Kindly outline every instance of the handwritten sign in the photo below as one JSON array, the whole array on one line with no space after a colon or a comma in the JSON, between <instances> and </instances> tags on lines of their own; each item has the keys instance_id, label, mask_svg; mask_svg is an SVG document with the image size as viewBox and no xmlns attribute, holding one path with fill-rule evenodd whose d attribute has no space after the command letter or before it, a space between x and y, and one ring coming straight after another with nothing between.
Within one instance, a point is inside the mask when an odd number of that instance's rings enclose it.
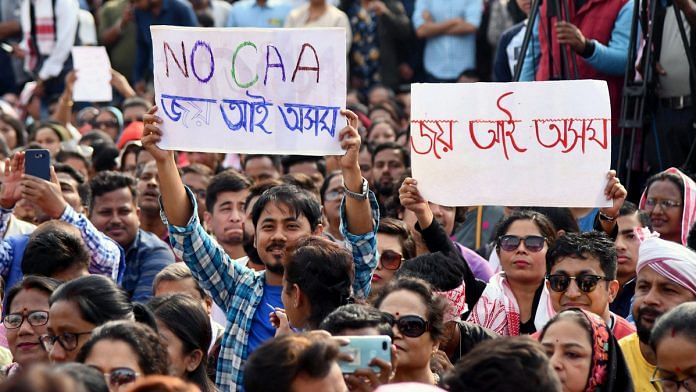
<instances>
[{"instance_id":1,"label":"handwritten sign","mask_svg":"<svg viewBox=\"0 0 696 392\"><path fill-rule=\"evenodd\" d=\"M438 204L449 206L488 205L575 207L604 207L610 205L603 194L610 165L611 117L608 90L604 81L584 80L522 83L412 84L411 152L413 174L424 197Z\"/></svg>"},{"instance_id":2,"label":"handwritten sign","mask_svg":"<svg viewBox=\"0 0 696 392\"><path fill-rule=\"evenodd\" d=\"M337 135L346 123L339 113L346 100L346 65L345 56L346 38L344 29L258 29L236 28L225 29L152 26L151 30L153 43L154 81L159 114L164 119L162 148L188 151L319 155L342 155Z\"/></svg>"},{"instance_id":3,"label":"handwritten sign","mask_svg":"<svg viewBox=\"0 0 696 392\"><path fill-rule=\"evenodd\" d=\"M77 73L77 78L73 90L73 100L79 102L110 102L112 99L112 88L110 84L111 78L111 67L108 55L104 47L88 46L72 47L72 57L74 68Z\"/></svg>"}]
</instances>

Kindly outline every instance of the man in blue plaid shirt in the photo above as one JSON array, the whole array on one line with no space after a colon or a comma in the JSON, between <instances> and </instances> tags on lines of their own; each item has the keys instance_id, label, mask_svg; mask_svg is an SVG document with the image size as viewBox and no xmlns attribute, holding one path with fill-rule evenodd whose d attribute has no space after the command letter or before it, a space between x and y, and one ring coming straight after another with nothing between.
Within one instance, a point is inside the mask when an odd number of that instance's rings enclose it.
<instances>
[{"instance_id":1,"label":"man in blue plaid shirt","mask_svg":"<svg viewBox=\"0 0 696 392\"><path fill-rule=\"evenodd\" d=\"M192 274L220 307L226 311L228 323L223 340L218 363L216 384L221 391L241 390L244 364L253 347L272 337L274 332L269 321L270 307L281 307L280 294L282 288L283 266L296 242L306 236L320 234L322 230L320 207L317 201L305 192L291 186L281 186L264 193L257 202L252 212L252 219L255 229L255 246L267 270L259 273L237 264L211 238L199 223L195 197L182 183L172 152L159 149L156 145L161 139L160 118L154 115L157 109L153 108L144 119L146 126L142 143L157 161L164 214L168 223L171 242L176 252L192 270ZM350 124L339 133L342 148L347 151L340 161L345 187L345 197L341 205L341 228L354 257L355 267L354 296L364 298L369 294L371 275L377 263L376 252L376 233L379 217L377 201L362 177L358 160L360 137L357 131L358 119L351 111L341 111Z\"/></svg>"}]
</instances>

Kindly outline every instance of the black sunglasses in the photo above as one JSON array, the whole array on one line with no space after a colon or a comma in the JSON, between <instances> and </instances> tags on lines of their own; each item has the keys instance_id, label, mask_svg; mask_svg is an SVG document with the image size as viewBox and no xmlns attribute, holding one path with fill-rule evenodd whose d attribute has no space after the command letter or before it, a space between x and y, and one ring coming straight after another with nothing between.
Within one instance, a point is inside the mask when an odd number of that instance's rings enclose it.
<instances>
[{"instance_id":1,"label":"black sunglasses","mask_svg":"<svg viewBox=\"0 0 696 392\"><path fill-rule=\"evenodd\" d=\"M404 259L402 255L395 251L390 250L386 250L379 255L379 261L383 268L390 270L397 270L400 268L401 264Z\"/></svg>"},{"instance_id":2,"label":"black sunglasses","mask_svg":"<svg viewBox=\"0 0 696 392\"><path fill-rule=\"evenodd\" d=\"M397 319L392 315L388 313L382 313L387 323L392 327L396 325L399 331L405 336L413 338L419 337L430 330L430 323L421 317L420 316L412 315L403 316Z\"/></svg>"},{"instance_id":3,"label":"black sunglasses","mask_svg":"<svg viewBox=\"0 0 696 392\"><path fill-rule=\"evenodd\" d=\"M133 370L133 369L125 367L121 367L112 369L111 372L103 373L108 384L113 387L119 387L123 385L128 384L135 382L137 377L141 375ZM98 370L101 371L101 369L94 367Z\"/></svg>"},{"instance_id":4,"label":"black sunglasses","mask_svg":"<svg viewBox=\"0 0 696 392\"><path fill-rule=\"evenodd\" d=\"M602 276L587 274L583 274L576 276L569 276L562 274L555 274L553 275L547 275L546 279L549 281L550 289L556 292L565 292L569 287L571 280L575 280L577 285L580 290L586 293L589 293L595 290L597 283L601 280L610 281L611 279Z\"/></svg>"},{"instance_id":5,"label":"black sunglasses","mask_svg":"<svg viewBox=\"0 0 696 392\"><path fill-rule=\"evenodd\" d=\"M510 252L517 250L521 242L523 242L527 250L535 253L543 250L546 240L546 238L542 236L532 235L524 237L520 237L515 235L504 235L499 237L498 241L498 245L502 250Z\"/></svg>"}]
</instances>

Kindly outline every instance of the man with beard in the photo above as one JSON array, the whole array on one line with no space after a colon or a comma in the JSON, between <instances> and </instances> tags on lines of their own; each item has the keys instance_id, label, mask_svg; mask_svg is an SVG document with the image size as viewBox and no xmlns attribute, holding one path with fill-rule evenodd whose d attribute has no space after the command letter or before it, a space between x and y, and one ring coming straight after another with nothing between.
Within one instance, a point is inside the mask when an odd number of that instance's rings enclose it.
<instances>
[{"instance_id":1,"label":"man with beard","mask_svg":"<svg viewBox=\"0 0 696 392\"><path fill-rule=\"evenodd\" d=\"M243 245L243 241L245 225L245 205L251 184L248 179L236 171L229 169L214 176L206 190L206 205L209 209L204 213L205 225L214 236L218 243L232 259L240 259L246 255Z\"/></svg>"},{"instance_id":2,"label":"man with beard","mask_svg":"<svg viewBox=\"0 0 696 392\"><path fill-rule=\"evenodd\" d=\"M137 182L136 191L137 189L137 201L139 212L140 228L145 231L152 233L166 242L168 241L168 233L167 228L162 221L159 212L159 197L160 195L156 164L153 160L139 167L136 174Z\"/></svg>"},{"instance_id":3,"label":"man with beard","mask_svg":"<svg viewBox=\"0 0 696 392\"><path fill-rule=\"evenodd\" d=\"M673 308L683 303L696 300L696 253L689 249L677 243L663 240L655 237L651 237L642 242L639 249L636 284L634 302L632 310L635 321L637 333L623 338L619 342L631 374L635 391L659 391L649 382L655 371L656 358L655 353L649 344L651 332L658 318Z\"/></svg>"},{"instance_id":4,"label":"man with beard","mask_svg":"<svg viewBox=\"0 0 696 392\"><path fill-rule=\"evenodd\" d=\"M373 185L377 192L380 205L384 206L386 202L394 192L395 187L407 169L410 165L410 158L408 153L403 146L393 142L389 142L378 145L375 149L372 156L372 169Z\"/></svg>"},{"instance_id":5,"label":"man with beard","mask_svg":"<svg viewBox=\"0 0 696 392\"><path fill-rule=\"evenodd\" d=\"M157 161L162 197L162 206L167 219L174 249L191 269L193 275L203 288L227 314L228 325L224 335L217 368L216 383L220 390L230 391L240 389L243 383L243 370L250 353L260 344L274 336L275 330L270 322L269 314L282 306L281 296L284 265L300 239L322 233L320 205L312 195L293 186L281 185L264 192L256 202L251 215L255 230L255 246L266 269L260 273L234 262L223 249L214 243L198 221L195 196L182 183L172 151L162 150L156 146L162 139L162 119L154 115L156 107L143 119L146 125L142 144ZM339 134L340 145L347 152L339 159L343 174L346 196L340 208L343 233L352 252L355 265L354 295L365 298L369 293L372 270L376 267L376 230L379 218L377 202L361 175L358 160L360 137L357 130L358 117L350 111L342 111L349 124Z\"/></svg>"},{"instance_id":6,"label":"man with beard","mask_svg":"<svg viewBox=\"0 0 696 392\"><path fill-rule=\"evenodd\" d=\"M155 235L139 228L138 208L136 204L136 186L134 178L119 172L108 171L100 173L90 180L89 187L91 192L89 206L89 218L96 228L117 242L125 251L125 270L122 281L122 287L126 290L133 301L147 301L152 295L152 286L153 280L157 273L168 265L174 262L174 256L169 246Z\"/></svg>"}]
</instances>

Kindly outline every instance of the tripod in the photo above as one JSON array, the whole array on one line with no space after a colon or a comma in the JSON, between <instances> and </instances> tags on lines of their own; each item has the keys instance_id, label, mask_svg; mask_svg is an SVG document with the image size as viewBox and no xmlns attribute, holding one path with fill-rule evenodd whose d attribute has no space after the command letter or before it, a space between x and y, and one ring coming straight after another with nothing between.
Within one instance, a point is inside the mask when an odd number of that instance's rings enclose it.
<instances>
[{"instance_id":1,"label":"tripod","mask_svg":"<svg viewBox=\"0 0 696 392\"><path fill-rule=\"evenodd\" d=\"M635 151L636 139L639 133L643 140L645 125L650 123L654 118L654 108L657 103L655 70L656 58L654 36L655 18L658 0L635 0L629 45L628 59L624 83L619 126L621 132L619 148L616 166L617 176L621 176L628 189L631 182L633 162L643 162L644 146L642 151ZM649 16L643 25L646 32L644 38L645 42L643 54L640 63L643 73L641 80L636 80L636 70L634 66L637 58L637 37L640 20L640 8L642 4L643 15ZM689 65L691 78L696 82L696 69L680 12L677 6L673 6L680 35ZM696 146L696 140L692 145L683 166L687 166L691 160ZM627 156L624 158L625 138L627 133L631 133ZM622 173L623 162L628 162L625 177Z\"/></svg>"},{"instance_id":2,"label":"tripod","mask_svg":"<svg viewBox=\"0 0 696 392\"><path fill-rule=\"evenodd\" d=\"M556 69L553 57L553 51L550 47L548 51L549 56L548 60L551 80L561 80L578 79L578 74L577 59L572 51L567 44L561 44L560 49L561 63L560 70ZM519 81L526 56L532 35L535 21L538 15L543 0L533 0L530 13L529 21L526 29L515 70L513 77L513 81ZM553 29L552 20L555 17L566 22L570 22L570 20L568 0L547 0L546 33L547 40L551 46L552 44Z\"/></svg>"}]
</instances>

